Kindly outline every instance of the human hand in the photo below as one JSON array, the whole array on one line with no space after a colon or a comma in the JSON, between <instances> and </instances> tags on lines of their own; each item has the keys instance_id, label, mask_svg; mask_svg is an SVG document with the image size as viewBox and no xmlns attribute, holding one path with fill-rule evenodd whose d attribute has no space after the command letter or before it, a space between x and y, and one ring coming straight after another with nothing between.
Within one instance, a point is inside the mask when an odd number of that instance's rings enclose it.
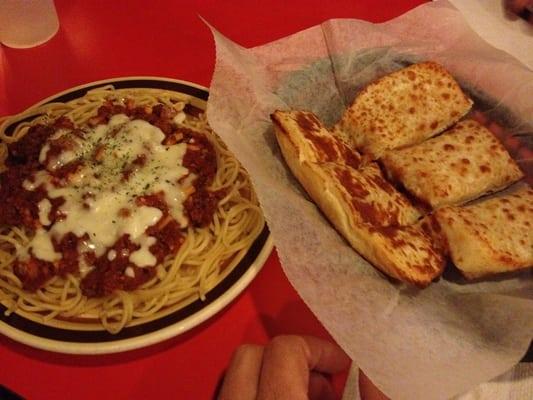
<instances>
[{"instance_id":1,"label":"human hand","mask_svg":"<svg viewBox=\"0 0 533 400\"><path fill-rule=\"evenodd\" d=\"M266 346L250 345L240 346L235 352L228 368L220 394L219 400L267 400L271 399L282 400L333 399L337 398L325 374L334 374L347 369L351 362L348 356L335 344L316 338L308 336L276 336Z\"/></svg>"},{"instance_id":2,"label":"human hand","mask_svg":"<svg viewBox=\"0 0 533 400\"><path fill-rule=\"evenodd\" d=\"M251 345L240 346L235 352L228 369L219 396L219 400L268 400L272 399L281 400L333 399L337 397L326 375L337 373L347 369L351 362L349 358L337 345L317 338L306 336L278 336L265 346ZM372 396L376 393L381 394L364 375L360 381L360 388ZM387 397L366 397L362 391L362 400L381 400Z\"/></svg>"},{"instance_id":3,"label":"human hand","mask_svg":"<svg viewBox=\"0 0 533 400\"><path fill-rule=\"evenodd\" d=\"M507 11L522 18L531 24L533 24L533 0L504 0L504 6Z\"/></svg>"}]
</instances>

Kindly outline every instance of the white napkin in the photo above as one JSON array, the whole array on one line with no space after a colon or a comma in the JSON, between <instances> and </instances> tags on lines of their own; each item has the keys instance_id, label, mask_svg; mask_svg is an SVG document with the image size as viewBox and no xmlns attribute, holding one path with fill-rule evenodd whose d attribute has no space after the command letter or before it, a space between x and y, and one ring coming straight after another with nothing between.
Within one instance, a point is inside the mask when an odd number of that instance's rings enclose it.
<instances>
[{"instance_id":1,"label":"white napkin","mask_svg":"<svg viewBox=\"0 0 533 400\"><path fill-rule=\"evenodd\" d=\"M474 31L486 41L495 47L510 54L533 70L533 26L519 18L511 18L507 15L503 6L503 0L449 0L463 15L465 19Z\"/></svg>"},{"instance_id":2,"label":"white napkin","mask_svg":"<svg viewBox=\"0 0 533 400\"><path fill-rule=\"evenodd\" d=\"M482 384L465 394L456 397L452 400L490 400L494 399L517 400L533 399L533 363L521 363L509 371L495 378L488 382ZM359 369L354 365L350 370L343 394L342 400L361 400L358 387Z\"/></svg>"}]
</instances>

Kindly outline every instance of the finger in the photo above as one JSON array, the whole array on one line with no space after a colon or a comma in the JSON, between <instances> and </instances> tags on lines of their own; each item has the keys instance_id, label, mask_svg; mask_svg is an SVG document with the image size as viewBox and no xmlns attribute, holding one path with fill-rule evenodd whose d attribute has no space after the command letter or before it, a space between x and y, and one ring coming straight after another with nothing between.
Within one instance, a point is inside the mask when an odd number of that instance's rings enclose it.
<instances>
[{"instance_id":1,"label":"finger","mask_svg":"<svg viewBox=\"0 0 533 400\"><path fill-rule=\"evenodd\" d=\"M309 383L309 371L314 370L327 373L335 373L347 368L351 361L339 347L329 342L312 337L292 336L277 336L265 348L263 355L263 365L259 382L258 399L263 400L275 399L279 400L288 399L307 399Z\"/></svg>"},{"instance_id":2,"label":"finger","mask_svg":"<svg viewBox=\"0 0 533 400\"><path fill-rule=\"evenodd\" d=\"M359 373L359 389L361 400L389 400L389 398L379 390L365 374L360 370Z\"/></svg>"},{"instance_id":3,"label":"finger","mask_svg":"<svg viewBox=\"0 0 533 400\"><path fill-rule=\"evenodd\" d=\"M306 343L308 348L308 352L309 370L313 370L329 374L334 374L348 369L351 363L351 359L346 354L339 346L333 343L310 336L302 336Z\"/></svg>"},{"instance_id":4,"label":"finger","mask_svg":"<svg viewBox=\"0 0 533 400\"><path fill-rule=\"evenodd\" d=\"M265 347L263 355L263 363L258 390L258 400L268 400L272 399L281 400L289 399L300 400L307 399L309 372L307 356L306 344L304 339L298 336L277 336Z\"/></svg>"},{"instance_id":5,"label":"finger","mask_svg":"<svg viewBox=\"0 0 533 400\"><path fill-rule=\"evenodd\" d=\"M308 392L308 396L310 400L334 400L338 398L330 382L327 377L320 373L316 372L311 372L309 377Z\"/></svg>"},{"instance_id":6,"label":"finger","mask_svg":"<svg viewBox=\"0 0 533 400\"><path fill-rule=\"evenodd\" d=\"M249 345L241 345L234 353L227 371L225 375L223 384L219 396L219 400L255 400L257 395L257 391L263 355L263 346Z\"/></svg>"}]
</instances>

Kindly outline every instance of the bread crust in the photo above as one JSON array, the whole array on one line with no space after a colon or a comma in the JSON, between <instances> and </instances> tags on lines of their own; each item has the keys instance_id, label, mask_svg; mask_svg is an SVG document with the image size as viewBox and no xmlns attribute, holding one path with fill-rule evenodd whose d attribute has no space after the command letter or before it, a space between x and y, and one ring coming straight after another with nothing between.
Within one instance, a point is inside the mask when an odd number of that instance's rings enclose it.
<instances>
[{"instance_id":1,"label":"bread crust","mask_svg":"<svg viewBox=\"0 0 533 400\"><path fill-rule=\"evenodd\" d=\"M445 207L440 209L434 214L434 218L440 226L440 230L445 237L451 258L454 263L464 276L471 280L495 274L533 267L533 189L525 186L507 195L495 196L489 199L484 199L473 204L461 207Z\"/></svg>"},{"instance_id":2,"label":"bread crust","mask_svg":"<svg viewBox=\"0 0 533 400\"><path fill-rule=\"evenodd\" d=\"M439 136L410 147L386 152L381 161L387 172L392 179L401 183L413 195L434 209L444 206L462 204L486 194L501 190L523 177L523 173L496 137L486 128L474 120L467 119L458 123L452 128Z\"/></svg>"},{"instance_id":3,"label":"bread crust","mask_svg":"<svg viewBox=\"0 0 533 400\"><path fill-rule=\"evenodd\" d=\"M366 86L330 132L312 113L304 111L277 111L271 115L277 139L287 164L317 206L357 252L384 273L396 279L423 287L441 275L448 257L469 280L530 267L533 262L533 189L527 187L510 194L468 202L501 190L522 178L524 174L493 133L474 120L459 121L470 109L473 103L463 92L452 76L441 66L433 62L423 62L390 74ZM409 199L395 189L383 175L380 166L384 168L388 179L407 190ZM419 209L410 202L415 201Z\"/></svg>"},{"instance_id":4,"label":"bread crust","mask_svg":"<svg viewBox=\"0 0 533 400\"><path fill-rule=\"evenodd\" d=\"M419 212L410 204L408 200L386 181L376 163L361 164L357 169L345 163L342 157L325 160L315 154L308 154L311 148L304 143L309 134L303 125L291 123L304 115L314 120L307 111L276 111L272 116L276 137L287 165L306 191L332 224L345 238L355 250L380 270L393 278L419 286L424 287L441 274L444 267L444 258L432 245L430 237L418 227L413 225L420 216ZM314 128L333 137L317 120L319 125Z\"/></svg>"},{"instance_id":5,"label":"bread crust","mask_svg":"<svg viewBox=\"0 0 533 400\"><path fill-rule=\"evenodd\" d=\"M463 92L453 77L440 65L434 62L422 62L389 74L368 85L359 93L350 107L346 110L341 119L334 127L334 133L348 141L353 147L375 159L379 158L388 150L400 148L419 143L441 132L455 123L469 111L473 103Z\"/></svg>"}]
</instances>

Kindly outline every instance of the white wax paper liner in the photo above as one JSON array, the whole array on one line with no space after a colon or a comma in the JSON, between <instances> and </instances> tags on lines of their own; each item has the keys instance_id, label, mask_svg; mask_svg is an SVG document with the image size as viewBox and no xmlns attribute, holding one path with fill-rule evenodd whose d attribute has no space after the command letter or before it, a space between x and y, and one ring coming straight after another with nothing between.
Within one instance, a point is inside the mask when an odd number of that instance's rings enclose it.
<instances>
[{"instance_id":1,"label":"white wax paper liner","mask_svg":"<svg viewBox=\"0 0 533 400\"><path fill-rule=\"evenodd\" d=\"M299 108L314 111L328 124L333 123L361 86L377 76L417 60L429 59L442 63L475 95L480 107L493 117L503 120L513 133L527 135L533 122L533 72L502 51L492 48L468 28L458 11L446 1L421 6L398 18L381 25L357 20L332 20L280 40L256 48L246 49L232 42L213 29L217 50L217 59L208 106L209 122L240 160L251 175L287 277L302 298L336 340L380 389L394 399L442 399L451 397L505 372L522 358L533 337L533 283L531 271L526 271L510 279L497 279L476 283L466 283L453 277L445 277L424 290L419 290L388 280L351 249L324 218L286 168L275 140L269 116L275 109ZM273 285L272 296L277 296Z\"/></svg>"}]
</instances>

